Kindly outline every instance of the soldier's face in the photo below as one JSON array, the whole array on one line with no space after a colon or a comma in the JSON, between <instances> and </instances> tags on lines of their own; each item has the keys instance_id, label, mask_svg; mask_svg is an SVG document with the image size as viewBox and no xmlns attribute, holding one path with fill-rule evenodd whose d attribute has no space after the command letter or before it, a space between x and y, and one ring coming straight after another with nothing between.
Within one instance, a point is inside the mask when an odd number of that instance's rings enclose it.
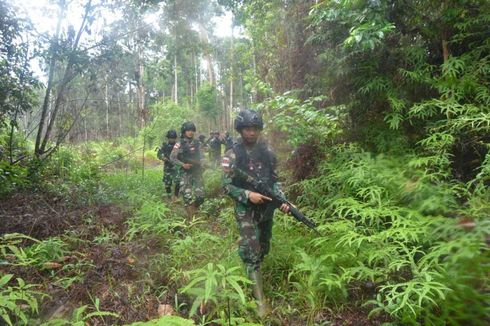
<instances>
[{"instance_id":1,"label":"soldier's face","mask_svg":"<svg viewBox=\"0 0 490 326\"><path fill-rule=\"evenodd\" d=\"M168 138L168 142L171 144L175 144L176 140L176 138Z\"/></svg>"},{"instance_id":2,"label":"soldier's face","mask_svg":"<svg viewBox=\"0 0 490 326\"><path fill-rule=\"evenodd\" d=\"M193 138L195 133L193 130L187 130L184 135L188 138Z\"/></svg>"},{"instance_id":3,"label":"soldier's face","mask_svg":"<svg viewBox=\"0 0 490 326\"><path fill-rule=\"evenodd\" d=\"M258 138L260 135L261 131L259 128L255 127L246 127L241 130L241 134L243 141L247 144L253 144L257 142Z\"/></svg>"}]
</instances>

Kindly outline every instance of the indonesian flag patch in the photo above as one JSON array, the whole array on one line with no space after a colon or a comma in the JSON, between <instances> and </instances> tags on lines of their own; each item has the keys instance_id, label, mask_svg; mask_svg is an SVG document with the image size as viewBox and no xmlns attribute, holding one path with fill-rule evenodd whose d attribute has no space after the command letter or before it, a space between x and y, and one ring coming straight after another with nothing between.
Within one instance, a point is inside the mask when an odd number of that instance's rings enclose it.
<instances>
[{"instance_id":1,"label":"indonesian flag patch","mask_svg":"<svg viewBox=\"0 0 490 326\"><path fill-rule=\"evenodd\" d=\"M225 168L229 168L230 166L230 158L228 157L223 157L222 162L222 167Z\"/></svg>"}]
</instances>

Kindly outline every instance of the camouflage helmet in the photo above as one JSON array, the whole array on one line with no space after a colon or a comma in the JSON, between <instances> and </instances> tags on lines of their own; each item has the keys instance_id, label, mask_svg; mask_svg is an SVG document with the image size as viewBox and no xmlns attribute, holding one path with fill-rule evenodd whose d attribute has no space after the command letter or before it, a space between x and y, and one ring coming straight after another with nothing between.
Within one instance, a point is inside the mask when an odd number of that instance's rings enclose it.
<instances>
[{"instance_id":1,"label":"camouflage helmet","mask_svg":"<svg viewBox=\"0 0 490 326\"><path fill-rule=\"evenodd\" d=\"M236 118L235 119L235 128L239 133L243 128L248 127L256 127L260 129L261 131L263 128L263 123L261 115L257 112L252 110L246 109L241 111L240 111Z\"/></svg>"},{"instance_id":2,"label":"camouflage helmet","mask_svg":"<svg viewBox=\"0 0 490 326\"><path fill-rule=\"evenodd\" d=\"M177 138L177 133L176 131L172 129L173 130L168 130L166 136L166 138L172 139L173 138Z\"/></svg>"},{"instance_id":3,"label":"camouflage helmet","mask_svg":"<svg viewBox=\"0 0 490 326\"><path fill-rule=\"evenodd\" d=\"M195 132L196 131L196 127L194 123L192 122L186 122L182 124L181 129L181 134L184 134L185 132L190 130Z\"/></svg>"}]
</instances>

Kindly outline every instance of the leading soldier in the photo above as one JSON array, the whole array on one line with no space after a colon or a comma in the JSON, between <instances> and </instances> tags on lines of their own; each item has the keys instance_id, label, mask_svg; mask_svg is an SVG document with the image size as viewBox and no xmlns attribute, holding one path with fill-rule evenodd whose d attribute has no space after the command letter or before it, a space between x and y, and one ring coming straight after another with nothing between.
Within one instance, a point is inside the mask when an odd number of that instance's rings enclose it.
<instances>
[{"instance_id":1,"label":"leading soldier","mask_svg":"<svg viewBox=\"0 0 490 326\"><path fill-rule=\"evenodd\" d=\"M183 195L184 203L189 219L191 220L196 210L204 201L204 189L202 177L203 169L203 160L204 158L200 148L200 141L194 138L196 130L195 124L191 122L185 122L181 128L181 140L175 144L170 155L171 162L182 168L182 175L181 179L180 190Z\"/></svg>"},{"instance_id":2,"label":"leading soldier","mask_svg":"<svg viewBox=\"0 0 490 326\"><path fill-rule=\"evenodd\" d=\"M277 195L283 196L276 172L276 158L264 141L259 138L263 127L262 117L256 112L251 110L243 110L238 115L235 121L235 128L241 136L230 150L225 153L222 162L224 172L223 185L225 193L234 199L236 219L240 235L239 244L239 254L246 267L249 278L254 282L253 291L255 297L258 302L258 314L262 317L269 313L270 309L264 296L260 266L264 258L269 252L272 233L273 219L273 209L267 209L271 199L257 191L252 184L241 178L242 171L252 177L265 183L272 188ZM283 204L279 209L285 213L289 213L289 205Z\"/></svg>"},{"instance_id":3,"label":"leading soldier","mask_svg":"<svg viewBox=\"0 0 490 326\"><path fill-rule=\"evenodd\" d=\"M173 148L176 142L177 136L177 132L174 130L169 130L166 135L167 142L162 144L158 149L157 156L159 159L164 161L163 176L163 180L165 187L166 192L169 196L172 192L172 184L174 184L174 193L172 197L173 201L175 201L179 194L180 181L178 176L178 172L179 168L173 164L170 160L170 155Z\"/></svg>"}]
</instances>

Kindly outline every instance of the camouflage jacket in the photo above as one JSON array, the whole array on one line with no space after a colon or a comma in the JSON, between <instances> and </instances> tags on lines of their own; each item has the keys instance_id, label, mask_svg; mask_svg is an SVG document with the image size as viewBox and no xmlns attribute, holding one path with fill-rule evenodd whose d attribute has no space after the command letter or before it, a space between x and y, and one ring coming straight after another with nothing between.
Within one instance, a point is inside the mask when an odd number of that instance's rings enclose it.
<instances>
[{"instance_id":1,"label":"camouflage jacket","mask_svg":"<svg viewBox=\"0 0 490 326\"><path fill-rule=\"evenodd\" d=\"M225 193L235 200L237 202L245 205L249 204L248 198L251 191L255 191L254 189L238 183L235 177L234 169L236 168L237 161L236 146L242 143L240 138L238 140L234 147L226 152L222 160L223 176L222 183ZM280 196L284 197L280 184L277 180L277 175L275 170L276 162L274 154L268 149L267 149L272 160L271 165L271 171L270 171L272 179L271 184L272 189ZM247 156L251 154L257 144L255 146L247 150Z\"/></svg>"},{"instance_id":2,"label":"camouflage jacket","mask_svg":"<svg viewBox=\"0 0 490 326\"><path fill-rule=\"evenodd\" d=\"M197 139L182 138L181 141L177 142L174 146L171 152L170 157L170 161L175 165L181 167L186 163L190 163L194 165L191 171L186 170L184 171L192 172L194 171L203 164L204 157L200 147L200 143Z\"/></svg>"},{"instance_id":3,"label":"camouflage jacket","mask_svg":"<svg viewBox=\"0 0 490 326\"><path fill-rule=\"evenodd\" d=\"M168 143L163 143L158 149L157 155L158 159L163 160L170 163L170 155L175 144L171 144L167 142Z\"/></svg>"}]
</instances>

